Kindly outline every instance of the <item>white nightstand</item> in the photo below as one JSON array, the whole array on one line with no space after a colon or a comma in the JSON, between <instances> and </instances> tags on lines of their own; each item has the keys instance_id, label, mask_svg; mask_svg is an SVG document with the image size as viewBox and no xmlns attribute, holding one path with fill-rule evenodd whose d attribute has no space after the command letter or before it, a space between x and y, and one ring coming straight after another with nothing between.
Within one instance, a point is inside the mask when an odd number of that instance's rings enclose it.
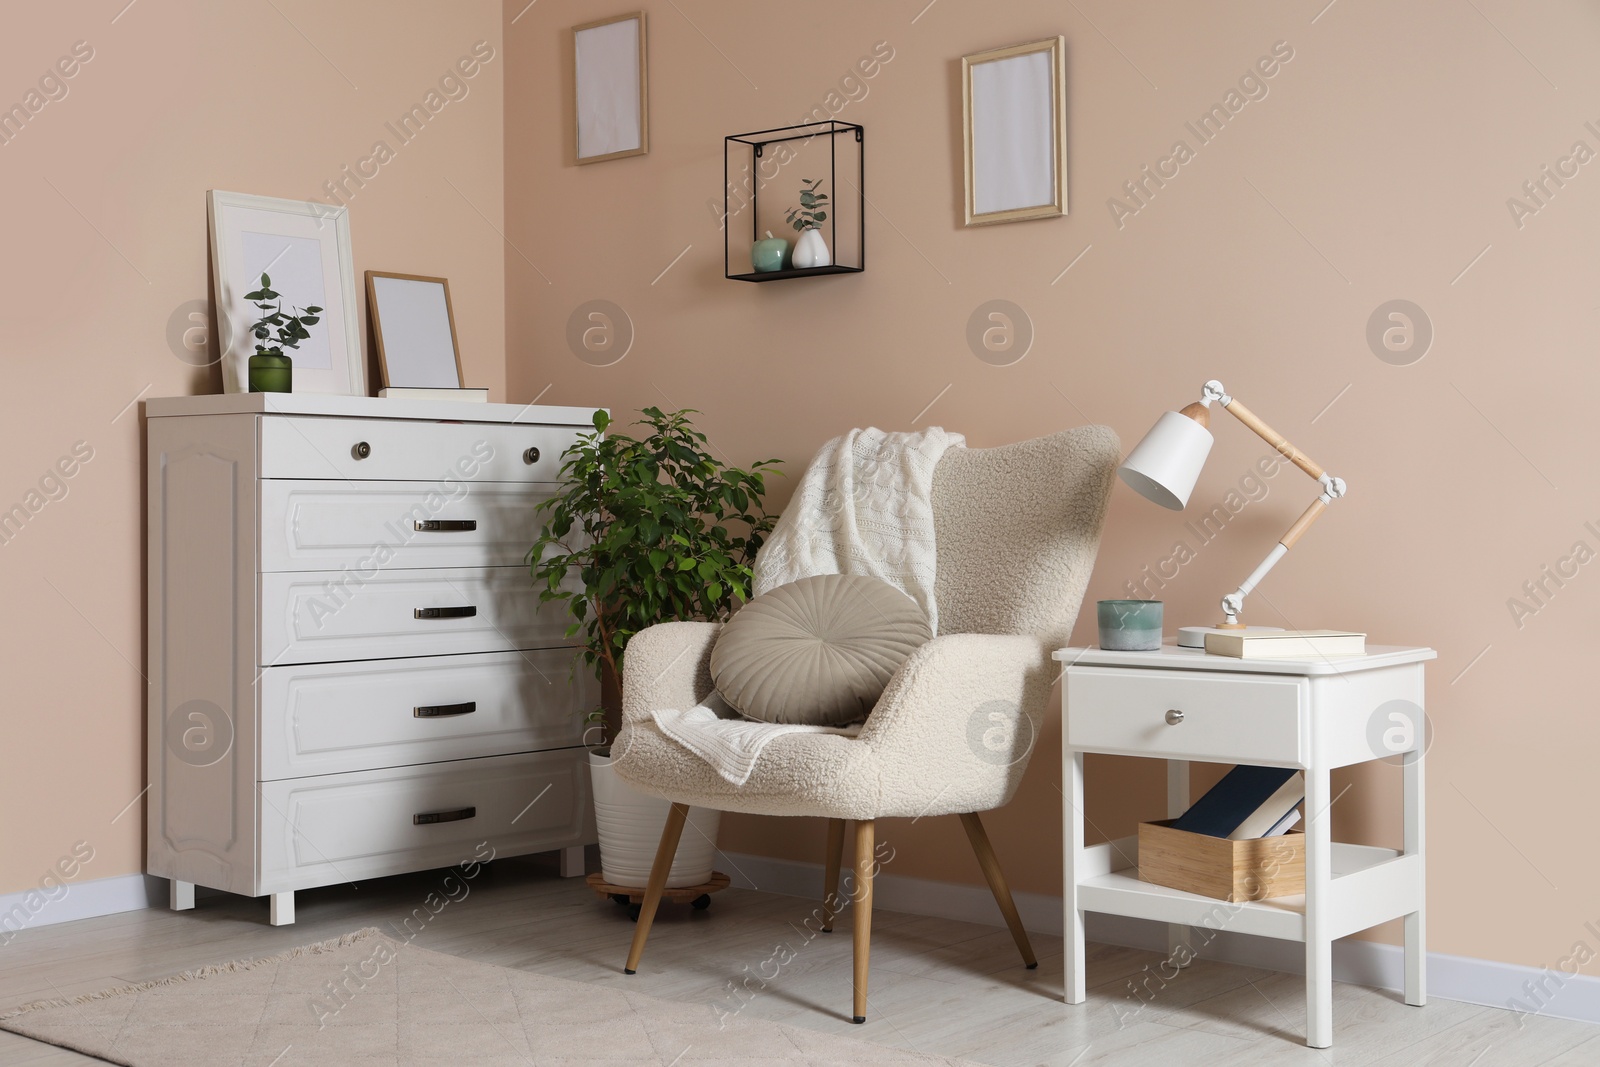
<instances>
[{"instance_id":1,"label":"white nightstand","mask_svg":"<svg viewBox=\"0 0 1600 1067\"><path fill-rule=\"evenodd\" d=\"M1093 911L1170 923L1174 946L1188 939L1190 927L1203 927L1304 942L1306 951L1308 1046L1320 1048L1332 1045L1332 941L1397 917L1405 919L1405 1002L1425 1004L1424 756L1426 744L1423 662L1437 657L1432 649L1370 645L1367 656L1304 660L1240 660L1169 646L1149 653L1067 648L1053 655L1064 667L1063 702L1064 885L1066 1002L1085 1001L1083 913ZM1084 847L1083 756L1086 752L1167 759L1169 817L1189 806L1189 761L1302 768L1305 774L1306 894L1233 904L1140 881L1137 869L1137 837ZM1402 765L1404 802L1404 851L1330 841L1331 769L1386 757Z\"/></svg>"}]
</instances>

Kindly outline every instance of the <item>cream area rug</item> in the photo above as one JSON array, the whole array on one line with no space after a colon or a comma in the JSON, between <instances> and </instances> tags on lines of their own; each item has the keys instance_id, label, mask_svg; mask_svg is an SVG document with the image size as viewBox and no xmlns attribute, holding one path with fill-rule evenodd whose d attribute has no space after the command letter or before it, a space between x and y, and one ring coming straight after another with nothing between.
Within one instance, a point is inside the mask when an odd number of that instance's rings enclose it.
<instances>
[{"instance_id":1,"label":"cream area rug","mask_svg":"<svg viewBox=\"0 0 1600 1067\"><path fill-rule=\"evenodd\" d=\"M532 1064L536 1067L595 1064L720 1065L959 1064L965 1062L903 1052L840 1036L754 1020L719 1018L711 1005L673 1002L603 986L578 983L448 956L405 945L371 928L268 958L236 962L70 1000L40 1002L0 1016L0 1028L128 1067L300 1067L306 1065Z\"/></svg>"}]
</instances>

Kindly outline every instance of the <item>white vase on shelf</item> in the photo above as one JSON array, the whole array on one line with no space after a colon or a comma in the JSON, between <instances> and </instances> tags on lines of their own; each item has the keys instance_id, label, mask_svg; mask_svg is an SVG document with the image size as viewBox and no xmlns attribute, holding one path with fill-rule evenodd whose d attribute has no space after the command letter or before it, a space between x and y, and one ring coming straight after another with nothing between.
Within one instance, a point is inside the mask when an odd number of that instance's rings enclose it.
<instances>
[{"instance_id":1,"label":"white vase on shelf","mask_svg":"<svg viewBox=\"0 0 1600 1067\"><path fill-rule=\"evenodd\" d=\"M803 230L796 242L792 255L792 265L796 268L808 268L829 266L833 263L831 253L819 229L814 227Z\"/></svg>"}]
</instances>

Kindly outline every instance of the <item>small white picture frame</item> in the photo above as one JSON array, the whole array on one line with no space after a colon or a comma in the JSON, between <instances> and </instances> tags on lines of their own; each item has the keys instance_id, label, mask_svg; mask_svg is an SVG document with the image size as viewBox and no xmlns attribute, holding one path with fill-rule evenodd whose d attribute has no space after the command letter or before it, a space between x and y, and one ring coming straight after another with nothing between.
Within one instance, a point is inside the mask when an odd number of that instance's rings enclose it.
<instances>
[{"instance_id":1,"label":"small white picture frame","mask_svg":"<svg viewBox=\"0 0 1600 1067\"><path fill-rule=\"evenodd\" d=\"M648 153L648 86L646 16L643 10L577 25L572 30L573 58L574 148L576 163L587 164Z\"/></svg>"},{"instance_id":2,"label":"small white picture frame","mask_svg":"<svg viewBox=\"0 0 1600 1067\"><path fill-rule=\"evenodd\" d=\"M972 54L962 58L966 198L965 221L968 226L1066 215L1065 38L1057 37Z\"/></svg>"},{"instance_id":3,"label":"small white picture frame","mask_svg":"<svg viewBox=\"0 0 1600 1067\"><path fill-rule=\"evenodd\" d=\"M373 271L366 271L364 276L383 389L461 389L464 383L448 282L446 278Z\"/></svg>"},{"instance_id":4,"label":"small white picture frame","mask_svg":"<svg viewBox=\"0 0 1600 1067\"><path fill-rule=\"evenodd\" d=\"M281 294L283 308L323 307L319 323L308 328L312 336L284 353L292 358L294 393L367 396L364 362L360 348L357 307L347 209L318 203L213 190L207 191L215 301L224 393L248 392L248 360L257 347L251 328L261 313L244 295L258 289L261 273L270 274L272 289Z\"/></svg>"}]
</instances>

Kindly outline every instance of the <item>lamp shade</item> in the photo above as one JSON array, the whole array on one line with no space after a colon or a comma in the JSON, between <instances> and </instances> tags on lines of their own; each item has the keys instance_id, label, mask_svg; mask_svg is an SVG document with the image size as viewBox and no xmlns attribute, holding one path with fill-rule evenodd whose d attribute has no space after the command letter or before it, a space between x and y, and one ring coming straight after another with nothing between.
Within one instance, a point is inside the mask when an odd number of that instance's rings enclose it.
<instances>
[{"instance_id":1,"label":"lamp shade","mask_svg":"<svg viewBox=\"0 0 1600 1067\"><path fill-rule=\"evenodd\" d=\"M1119 469L1121 479L1143 497L1170 510L1180 510L1185 507L1213 443L1213 438L1209 431L1194 419L1175 411L1162 413L1159 420L1132 451Z\"/></svg>"}]
</instances>

